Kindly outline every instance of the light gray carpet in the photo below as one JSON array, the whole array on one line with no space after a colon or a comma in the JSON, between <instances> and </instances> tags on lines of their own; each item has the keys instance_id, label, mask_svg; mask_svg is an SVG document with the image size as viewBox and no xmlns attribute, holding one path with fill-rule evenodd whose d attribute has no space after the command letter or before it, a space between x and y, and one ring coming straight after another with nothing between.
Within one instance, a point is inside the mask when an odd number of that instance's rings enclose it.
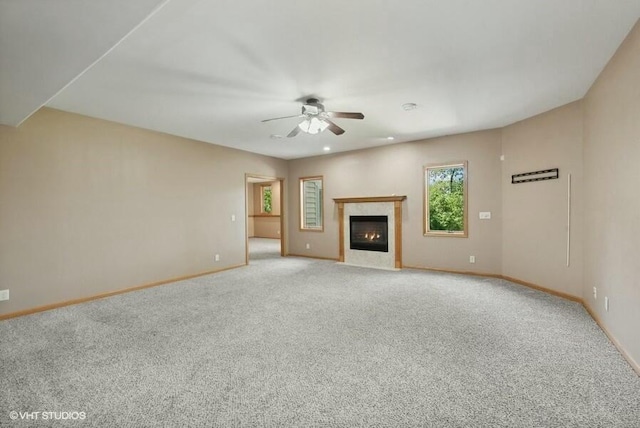
<instances>
[{"instance_id":1,"label":"light gray carpet","mask_svg":"<svg viewBox=\"0 0 640 428\"><path fill-rule=\"evenodd\" d=\"M359 268L311 259L268 257L252 259L248 267L25 317L0 322L0 426L50 426L49 421L10 421L9 411L84 411L87 419L58 423L54 426L95 427L187 426L258 427L637 427L640 420L640 380L580 305L500 280L405 270L397 272Z\"/></svg>"},{"instance_id":2,"label":"light gray carpet","mask_svg":"<svg viewBox=\"0 0 640 428\"><path fill-rule=\"evenodd\" d=\"M273 258L280 258L280 240L276 239L262 238L258 238L254 237L249 239L249 256L250 260L257 260Z\"/></svg>"}]
</instances>

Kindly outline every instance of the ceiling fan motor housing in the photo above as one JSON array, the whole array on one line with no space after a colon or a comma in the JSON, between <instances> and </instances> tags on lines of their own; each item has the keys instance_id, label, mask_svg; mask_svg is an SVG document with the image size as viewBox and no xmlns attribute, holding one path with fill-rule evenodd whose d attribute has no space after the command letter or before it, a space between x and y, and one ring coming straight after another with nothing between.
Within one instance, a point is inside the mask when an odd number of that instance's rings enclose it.
<instances>
[{"instance_id":1,"label":"ceiling fan motor housing","mask_svg":"<svg viewBox=\"0 0 640 428\"><path fill-rule=\"evenodd\" d=\"M314 98L309 98L306 102L302 107L302 114L309 115L317 115L324 112L324 106L320 103L318 99Z\"/></svg>"}]
</instances>

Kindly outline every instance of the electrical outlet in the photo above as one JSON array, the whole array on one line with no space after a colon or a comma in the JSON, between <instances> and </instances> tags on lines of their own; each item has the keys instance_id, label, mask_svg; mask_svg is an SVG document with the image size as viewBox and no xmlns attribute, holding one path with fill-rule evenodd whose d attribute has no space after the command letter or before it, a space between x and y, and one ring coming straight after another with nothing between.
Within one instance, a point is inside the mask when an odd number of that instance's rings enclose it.
<instances>
[{"instance_id":1,"label":"electrical outlet","mask_svg":"<svg viewBox=\"0 0 640 428\"><path fill-rule=\"evenodd\" d=\"M597 287L593 287L593 296L594 300L597 299Z\"/></svg>"},{"instance_id":2,"label":"electrical outlet","mask_svg":"<svg viewBox=\"0 0 640 428\"><path fill-rule=\"evenodd\" d=\"M215 261L217 261L215 262L220 261L220 256L219 254L215 254Z\"/></svg>"},{"instance_id":3,"label":"electrical outlet","mask_svg":"<svg viewBox=\"0 0 640 428\"><path fill-rule=\"evenodd\" d=\"M471 263L475 263L475 256L470 256L469 258L469 262Z\"/></svg>"},{"instance_id":4,"label":"electrical outlet","mask_svg":"<svg viewBox=\"0 0 640 428\"><path fill-rule=\"evenodd\" d=\"M306 243L306 248L308 251L311 247L309 243Z\"/></svg>"},{"instance_id":5,"label":"electrical outlet","mask_svg":"<svg viewBox=\"0 0 640 428\"><path fill-rule=\"evenodd\" d=\"M491 219L491 212L479 212L479 219Z\"/></svg>"},{"instance_id":6,"label":"electrical outlet","mask_svg":"<svg viewBox=\"0 0 640 428\"><path fill-rule=\"evenodd\" d=\"M235 214L232 214L231 217L231 221L234 222L236 221L236 217Z\"/></svg>"},{"instance_id":7,"label":"electrical outlet","mask_svg":"<svg viewBox=\"0 0 640 428\"><path fill-rule=\"evenodd\" d=\"M605 311L609 312L609 299L606 295L604 300L605 302Z\"/></svg>"},{"instance_id":8,"label":"electrical outlet","mask_svg":"<svg viewBox=\"0 0 640 428\"><path fill-rule=\"evenodd\" d=\"M9 300L9 289L5 289L7 290L0 290L0 301L5 301Z\"/></svg>"}]
</instances>

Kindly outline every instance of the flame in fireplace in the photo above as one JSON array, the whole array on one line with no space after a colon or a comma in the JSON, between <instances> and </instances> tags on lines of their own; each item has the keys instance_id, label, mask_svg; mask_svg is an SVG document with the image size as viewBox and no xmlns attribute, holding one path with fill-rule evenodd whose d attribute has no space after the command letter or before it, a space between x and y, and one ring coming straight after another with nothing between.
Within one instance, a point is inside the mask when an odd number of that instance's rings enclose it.
<instances>
[{"instance_id":1,"label":"flame in fireplace","mask_svg":"<svg viewBox=\"0 0 640 428\"><path fill-rule=\"evenodd\" d=\"M350 249L355 250L388 252L388 216L350 216Z\"/></svg>"}]
</instances>

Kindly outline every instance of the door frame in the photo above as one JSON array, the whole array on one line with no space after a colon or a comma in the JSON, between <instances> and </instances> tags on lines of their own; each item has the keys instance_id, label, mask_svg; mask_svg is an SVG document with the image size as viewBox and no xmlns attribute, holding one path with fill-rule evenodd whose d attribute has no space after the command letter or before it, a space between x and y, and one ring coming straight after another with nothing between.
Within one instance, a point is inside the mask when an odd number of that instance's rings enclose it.
<instances>
[{"instance_id":1,"label":"door frame","mask_svg":"<svg viewBox=\"0 0 640 428\"><path fill-rule=\"evenodd\" d=\"M284 203L286 190L285 185L285 179L281 177L276 177L261 175L262 174L245 173L245 209L244 213L245 225L245 264L249 265L249 243L248 228L249 218L248 205L249 205L247 188L249 184L264 182L279 182L280 188L280 254L283 258L286 254L286 246L285 209L285 205Z\"/></svg>"}]
</instances>

